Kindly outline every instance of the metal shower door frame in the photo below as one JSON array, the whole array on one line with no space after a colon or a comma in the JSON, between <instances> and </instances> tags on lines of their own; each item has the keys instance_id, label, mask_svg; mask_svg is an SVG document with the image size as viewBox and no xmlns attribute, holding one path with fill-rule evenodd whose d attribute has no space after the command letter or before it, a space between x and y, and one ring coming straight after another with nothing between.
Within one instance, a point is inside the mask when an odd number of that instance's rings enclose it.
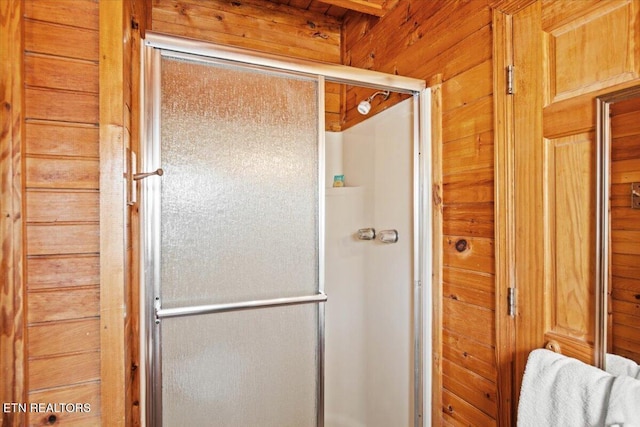
<instances>
[{"instance_id":1,"label":"metal shower door frame","mask_svg":"<svg viewBox=\"0 0 640 427\"><path fill-rule=\"evenodd\" d=\"M147 32L141 51L142 71L140 169L154 170L160 167L159 139L160 135L159 107L160 101L160 63L162 55L173 57L197 57L234 64L240 67L270 69L274 71L302 75L318 80L318 177L319 261L318 294L306 296L170 309L162 308L159 297L160 257L160 179L151 177L142 181L141 226L140 334L141 388L142 423L146 425L161 425L162 411L161 348L159 324L163 318L241 310L263 307L313 303L318 304L317 389L317 427L324 426L324 302L327 298L324 292L324 246L325 200L324 183L324 82L328 81L394 91L413 95L414 117L413 241L414 325L414 427L429 425L422 415L430 413L430 401L424 393L430 380L430 364L424 364L425 358L430 352L431 343L427 339L431 316L430 304L426 304L425 279L431 278L431 263L425 248L431 247L430 218L430 164L425 153L429 153L429 91L421 80L344 66L299 60L155 33Z\"/></svg>"}]
</instances>

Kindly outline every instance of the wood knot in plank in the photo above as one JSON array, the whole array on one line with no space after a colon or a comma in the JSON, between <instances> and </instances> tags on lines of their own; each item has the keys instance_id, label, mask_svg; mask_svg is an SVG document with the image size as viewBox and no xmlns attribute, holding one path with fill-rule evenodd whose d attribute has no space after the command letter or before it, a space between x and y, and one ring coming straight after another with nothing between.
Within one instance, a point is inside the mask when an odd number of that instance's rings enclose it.
<instances>
[{"instance_id":1,"label":"wood knot in plank","mask_svg":"<svg viewBox=\"0 0 640 427\"><path fill-rule=\"evenodd\" d=\"M463 239L460 239L455 242L455 247L458 252L463 252L468 248L468 244L467 240Z\"/></svg>"}]
</instances>

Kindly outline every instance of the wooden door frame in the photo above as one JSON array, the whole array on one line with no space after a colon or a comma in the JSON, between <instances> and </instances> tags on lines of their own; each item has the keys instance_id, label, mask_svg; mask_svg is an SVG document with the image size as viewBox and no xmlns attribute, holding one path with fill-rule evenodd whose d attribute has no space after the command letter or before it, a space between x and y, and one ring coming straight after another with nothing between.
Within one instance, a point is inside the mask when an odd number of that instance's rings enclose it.
<instances>
[{"instance_id":1,"label":"wooden door frame","mask_svg":"<svg viewBox=\"0 0 640 427\"><path fill-rule=\"evenodd\" d=\"M24 40L22 28L23 0L5 0L0 2L0 106L2 110L0 125L0 240L2 244L0 255L0 310L3 314L0 329L0 370L3 380L0 386L0 402L5 403L13 402L18 403L27 402L25 383L26 371L25 275L24 212L24 171L23 146L24 136L23 93L24 81L23 62ZM26 413L18 411L3 413L0 424L7 427L26 424Z\"/></svg>"},{"instance_id":2,"label":"wooden door frame","mask_svg":"<svg viewBox=\"0 0 640 427\"><path fill-rule=\"evenodd\" d=\"M522 340L518 331L522 328L535 331L542 327L541 318L534 311L543 304L542 294L537 286L526 286L532 281L528 275L540 264L525 262L521 259L516 264L518 254L533 253L533 259L544 260L535 240L518 236L527 236L526 230L542 230L543 215L528 215L521 206L542 207L536 204L536 197L541 196L541 187L536 183L539 176L534 169L536 165L528 162L532 154L537 155L535 144L529 144L536 139L535 129L541 134L541 115L537 121L535 117L541 91L518 91L518 83L506 69L519 59L515 56L513 43L514 19L518 21L520 13L528 14L540 10L540 4L534 0L498 0L492 3L494 104L494 143L495 147L494 164L495 200L495 255L496 269L495 302L496 353L498 396L499 402L498 425L509 426L516 424L519 392L522 376L530 348L538 346L530 341L537 335L532 332ZM519 106L527 106L524 117L518 119L514 113L516 101ZM510 307L508 302L510 297L514 299L515 306ZM542 60L537 55L532 61ZM528 131L523 133L523 127L528 127Z\"/></svg>"},{"instance_id":3,"label":"wooden door frame","mask_svg":"<svg viewBox=\"0 0 640 427\"><path fill-rule=\"evenodd\" d=\"M443 199L442 190L443 186L442 165L442 74L430 78L428 85L431 90L431 162L432 198L431 202L432 216L432 272L431 291L432 301L431 338L432 342L431 369L431 414L424 413L423 417L432 424L436 424L441 419L442 407L442 390L443 386L442 369L443 326L442 313L443 283L443 244Z\"/></svg>"},{"instance_id":4,"label":"wooden door frame","mask_svg":"<svg viewBox=\"0 0 640 427\"><path fill-rule=\"evenodd\" d=\"M127 83L131 81L132 6L130 1L99 1L99 119L100 163L100 289L101 425L106 426L121 426L130 425L131 419L135 370L130 349L132 345L131 331L135 326L137 308L131 303L131 252L128 226L131 208L126 199L131 173L127 160L127 154L130 150L132 112L130 94L132 90Z\"/></svg>"},{"instance_id":5,"label":"wooden door frame","mask_svg":"<svg viewBox=\"0 0 640 427\"><path fill-rule=\"evenodd\" d=\"M494 129L495 241L495 309L497 384L499 404L498 415L499 425L509 426L515 423L514 392L512 387L513 365L513 350L515 343L515 334L514 319L508 311L507 299L510 287L515 289L515 265L514 246L515 242L514 199L513 179L515 174L514 159L513 108L513 97L507 92L507 66L513 64L511 37L512 31L512 17L494 8L492 20L494 32L493 41L494 73Z\"/></svg>"}]
</instances>

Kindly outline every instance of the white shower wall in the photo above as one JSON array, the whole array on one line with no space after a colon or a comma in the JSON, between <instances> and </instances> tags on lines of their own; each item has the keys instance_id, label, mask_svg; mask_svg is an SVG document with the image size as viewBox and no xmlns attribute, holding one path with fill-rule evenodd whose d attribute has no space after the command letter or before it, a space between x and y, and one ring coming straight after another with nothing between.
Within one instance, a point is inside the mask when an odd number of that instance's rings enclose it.
<instances>
[{"instance_id":1,"label":"white shower wall","mask_svg":"<svg viewBox=\"0 0 640 427\"><path fill-rule=\"evenodd\" d=\"M327 186L331 183L334 174L344 174L346 188L327 188L326 205L326 254L325 289L329 299L326 305L325 425L329 427L384 426L409 426L413 419L413 304L412 297L413 245L412 206L413 176L413 121L411 100L407 100L341 133L326 133ZM394 244L356 240L355 235L359 228L373 227L377 230L397 229L400 240Z\"/></svg>"}]
</instances>

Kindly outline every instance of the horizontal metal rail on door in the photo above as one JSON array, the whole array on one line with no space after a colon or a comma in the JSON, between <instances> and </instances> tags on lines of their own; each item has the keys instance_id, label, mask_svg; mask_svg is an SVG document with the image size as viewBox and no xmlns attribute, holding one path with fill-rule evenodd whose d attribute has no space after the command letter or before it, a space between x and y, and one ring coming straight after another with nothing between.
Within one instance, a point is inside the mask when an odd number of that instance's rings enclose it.
<instances>
[{"instance_id":1,"label":"horizontal metal rail on door","mask_svg":"<svg viewBox=\"0 0 640 427\"><path fill-rule=\"evenodd\" d=\"M159 307L159 300L155 309L156 321L164 318L179 317L208 314L262 308L325 302L327 301L327 295L321 292L317 294L309 296L289 297L228 303L191 306L186 307L168 308L164 309Z\"/></svg>"}]
</instances>

